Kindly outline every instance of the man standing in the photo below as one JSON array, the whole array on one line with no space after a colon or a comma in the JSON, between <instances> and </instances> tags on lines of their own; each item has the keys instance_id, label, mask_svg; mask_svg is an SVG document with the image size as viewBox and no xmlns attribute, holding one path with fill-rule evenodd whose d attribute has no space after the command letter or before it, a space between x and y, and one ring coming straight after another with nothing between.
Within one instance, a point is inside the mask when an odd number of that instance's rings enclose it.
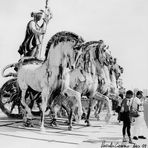
<instances>
[{"instance_id":1,"label":"man standing","mask_svg":"<svg viewBox=\"0 0 148 148\"><path fill-rule=\"evenodd\" d=\"M133 138L134 140L138 140L138 138L141 139L145 139L147 138L143 136L142 133L142 127L144 127L140 124L142 124L144 120L143 109L143 105L142 100L143 96L142 92L143 93L142 91L137 91L136 96L137 97L133 98L133 102L132 105L133 109L138 111L139 115L139 116L134 118L135 121L133 127Z\"/></svg>"}]
</instances>

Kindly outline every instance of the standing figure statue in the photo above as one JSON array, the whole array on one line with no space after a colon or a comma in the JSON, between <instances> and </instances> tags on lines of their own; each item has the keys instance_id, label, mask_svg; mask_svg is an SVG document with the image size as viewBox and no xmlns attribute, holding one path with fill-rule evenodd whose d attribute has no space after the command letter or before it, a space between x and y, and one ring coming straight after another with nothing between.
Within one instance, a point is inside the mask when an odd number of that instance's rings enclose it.
<instances>
[{"instance_id":1,"label":"standing figure statue","mask_svg":"<svg viewBox=\"0 0 148 148\"><path fill-rule=\"evenodd\" d=\"M46 32L46 28L49 21L52 17L51 12L50 14L50 9L47 7L45 7L45 11L43 10L38 11L40 12L32 12L30 16L34 18L30 21L29 21L27 25L25 38L18 51L21 57L27 57L40 58L41 53L42 43L44 35Z\"/></svg>"}]
</instances>

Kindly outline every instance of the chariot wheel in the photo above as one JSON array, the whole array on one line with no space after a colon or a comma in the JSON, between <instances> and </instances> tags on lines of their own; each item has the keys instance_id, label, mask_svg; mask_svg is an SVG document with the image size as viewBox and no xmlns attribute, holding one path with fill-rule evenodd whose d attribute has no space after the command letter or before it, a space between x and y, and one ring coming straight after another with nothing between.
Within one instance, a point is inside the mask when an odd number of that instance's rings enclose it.
<instances>
[{"instance_id":1,"label":"chariot wheel","mask_svg":"<svg viewBox=\"0 0 148 148\"><path fill-rule=\"evenodd\" d=\"M5 113L8 117L15 118L22 118L21 109L20 96L21 98L19 87L17 83L16 78L12 78L14 79L11 79L4 83L0 90L0 107L4 114Z\"/></svg>"},{"instance_id":2,"label":"chariot wheel","mask_svg":"<svg viewBox=\"0 0 148 148\"><path fill-rule=\"evenodd\" d=\"M11 79L4 83L0 90L0 107L4 114L6 114L8 117L13 118L22 118L21 107L21 91L18 85L17 80L18 79L14 78L12 79ZM32 111L31 111L34 116L39 116L40 114L39 108L38 108L36 104L35 103L36 108L34 110L34 102L33 98L29 98L28 104ZM26 101L27 101L29 94L29 90L26 96L27 97Z\"/></svg>"}]
</instances>

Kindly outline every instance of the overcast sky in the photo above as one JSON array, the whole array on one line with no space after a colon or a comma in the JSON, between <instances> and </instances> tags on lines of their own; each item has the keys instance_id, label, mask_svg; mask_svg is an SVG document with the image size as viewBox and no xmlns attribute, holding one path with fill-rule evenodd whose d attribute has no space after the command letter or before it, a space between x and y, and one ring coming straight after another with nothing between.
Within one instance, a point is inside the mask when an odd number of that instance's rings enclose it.
<instances>
[{"instance_id":1,"label":"overcast sky","mask_svg":"<svg viewBox=\"0 0 148 148\"><path fill-rule=\"evenodd\" d=\"M42 55L44 55L44 51L46 44L50 37L59 31L64 31L62 30L70 31L82 36L86 41L97 40L103 39L110 47L113 56L117 58L120 65L124 67L124 73L122 77L124 81L124 85L127 89L134 88L140 88L138 89L148 88L148 0L49 0L49 5L53 14L53 18L48 25L47 31L44 40ZM19 55L17 51L20 45L24 39L26 26L30 18L30 13L33 11L37 11L45 8L45 0L0 0L0 48L1 52L0 57L0 69L1 69L8 64L15 62L19 59ZM0 76L0 87L6 79Z\"/></svg>"}]
</instances>

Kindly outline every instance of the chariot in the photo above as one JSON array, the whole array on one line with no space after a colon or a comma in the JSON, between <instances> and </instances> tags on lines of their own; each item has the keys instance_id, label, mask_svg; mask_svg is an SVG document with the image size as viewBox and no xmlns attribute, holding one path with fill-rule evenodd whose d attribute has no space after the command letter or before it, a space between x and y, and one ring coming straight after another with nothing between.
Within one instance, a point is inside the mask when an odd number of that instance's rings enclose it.
<instances>
[{"instance_id":1,"label":"chariot","mask_svg":"<svg viewBox=\"0 0 148 148\"><path fill-rule=\"evenodd\" d=\"M18 63L8 65L3 69L2 74L2 75L5 79L6 77L9 78L1 87L0 92L0 107L3 113L7 115L8 117L13 118L22 118L22 113L21 108L22 106L20 101L21 99L21 91L17 82L17 66L23 61L19 61ZM39 104L41 100L41 93L39 92L37 92L30 88L28 88L27 92L25 98L26 96L26 101L31 109L32 109L32 114L35 115L39 115L40 113ZM41 60L29 59L31 63L32 62L40 63L42 62ZM13 72L14 73L5 74L6 70L8 70L8 68L16 72L15 73Z\"/></svg>"}]
</instances>

